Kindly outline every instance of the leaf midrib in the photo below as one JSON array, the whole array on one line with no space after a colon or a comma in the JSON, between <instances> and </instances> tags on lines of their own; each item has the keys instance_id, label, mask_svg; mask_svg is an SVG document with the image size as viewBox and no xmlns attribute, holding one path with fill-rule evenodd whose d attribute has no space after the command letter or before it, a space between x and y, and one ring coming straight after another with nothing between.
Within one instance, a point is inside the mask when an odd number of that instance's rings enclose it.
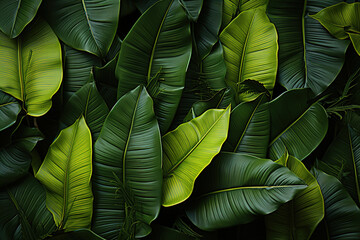
<instances>
[{"instance_id":1,"label":"leaf midrib","mask_svg":"<svg viewBox=\"0 0 360 240\"><path fill-rule=\"evenodd\" d=\"M198 141L188 152L185 156L181 159L166 173L164 173L164 176L165 178L169 176L181 163L185 161L187 157L189 157L192 152L199 146L209 133L222 118L224 115L228 110L228 108L224 110L218 118ZM189 124L191 122L190 120Z\"/></svg>"},{"instance_id":2,"label":"leaf midrib","mask_svg":"<svg viewBox=\"0 0 360 240\"><path fill-rule=\"evenodd\" d=\"M351 155L354 171L355 182L357 195L358 199L358 202L360 202L360 190L358 177L357 168L355 160L353 148L353 144L350 132L348 128L348 134L350 149Z\"/></svg>"},{"instance_id":3,"label":"leaf midrib","mask_svg":"<svg viewBox=\"0 0 360 240\"><path fill-rule=\"evenodd\" d=\"M85 2L84 0L81 0L82 8L83 6L85 16L88 24L91 35L94 40L96 47L98 50L101 55L102 53L102 52L97 41L97 40L94 35L88 14Z\"/></svg>"},{"instance_id":4,"label":"leaf midrib","mask_svg":"<svg viewBox=\"0 0 360 240\"><path fill-rule=\"evenodd\" d=\"M156 35L155 39L151 53L149 63L147 78L147 83L151 78L151 73L152 67L155 51L155 50L159 37L161 31L166 18L169 11L172 5L174 0L172 0L169 5L160 24L158 31Z\"/></svg>"},{"instance_id":5,"label":"leaf midrib","mask_svg":"<svg viewBox=\"0 0 360 240\"><path fill-rule=\"evenodd\" d=\"M286 188L293 188L302 187L306 187L306 185L299 184L296 184L292 185L288 185L270 186L263 185L255 186L248 186L238 187L228 188L220 190L209 192L198 197L201 198L212 195L216 194L223 193L240 190L255 189L267 189Z\"/></svg>"},{"instance_id":6,"label":"leaf midrib","mask_svg":"<svg viewBox=\"0 0 360 240\"><path fill-rule=\"evenodd\" d=\"M17 18L19 11L21 3L22 0L19 0L18 3L18 7L17 5L16 12L14 18L13 24L10 32L10 35L12 38L14 30L16 23Z\"/></svg>"}]
</instances>

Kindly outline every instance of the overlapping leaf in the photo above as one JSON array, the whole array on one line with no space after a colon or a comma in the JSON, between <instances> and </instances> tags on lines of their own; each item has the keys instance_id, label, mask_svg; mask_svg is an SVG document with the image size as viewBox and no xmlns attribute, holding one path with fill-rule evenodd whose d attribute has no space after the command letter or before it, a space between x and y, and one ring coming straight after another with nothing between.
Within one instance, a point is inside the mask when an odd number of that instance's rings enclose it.
<instances>
[{"instance_id":1,"label":"overlapping leaf","mask_svg":"<svg viewBox=\"0 0 360 240\"><path fill-rule=\"evenodd\" d=\"M1 131L9 127L15 123L18 115L21 109L21 107L17 100L9 95L1 91L0 92L0 120L1 118L0 125L0 131Z\"/></svg>"},{"instance_id":2,"label":"overlapping leaf","mask_svg":"<svg viewBox=\"0 0 360 240\"><path fill-rule=\"evenodd\" d=\"M263 84L271 93L275 83L277 68L277 54L278 50L277 39L277 35L275 27L268 19L265 12L265 8L261 7L240 13L223 31L220 35L220 39L224 47L224 54L227 70L225 79L228 85L232 87L237 92L237 103L241 100L252 100L256 98L251 94L240 94L240 87L242 82L248 79L255 80Z\"/></svg>"},{"instance_id":3,"label":"overlapping leaf","mask_svg":"<svg viewBox=\"0 0 360 240\"><path fill-rule=\"evenodd\" d=\"M82 228L89 228L91 222L93 206L93 196L90 183L90 179L92 174L92 144L90 131L86 124L84 117L81 117L71 126L61 131L59 135L50 147L44 161L37 172L35 176L46 188L46 205L52 214L56 225L60 229L64 229L70 231Z\"/></svg>"},{"instance_id":4,"label":"overlapping leaf","mask_svg":"<svg viewBox=\"0 0 360 240\"><path fill-rule=\"evenodd\" d=\"M18 99L23 101L23 106L29 115L34 116L39 116L43 115L50 109L52 104L51 100L52 96L56 93L60 86L62 79L62 69L61 50L60 43L48 24L44 20L38 19L25 30L19 38L11 39L2 33L0 33L0 62L1 66L0 71L0 89Z\"/></svg>"},{"instance_id":5,"label":"overlapping leaf","mask_svg":"<svg viewBox=\"0 0 360 240\"><path fill-rule=\"evenodd\" d=\"M289 169L271 161L237 153L230 153L222 152L215 158L213 162L200 177L193 202L190 206L186 213L190 220L199 228L205 230L211 230L233 226L250 222L260 215L265 215L273 212L283 204L293 199L296 193L303 189L307 186L294 174Z\"/></svg>"},{"instance_id":6,"label":"overlapping leaf","mask_svg":"<svg viewBox=\"0 0 360 240\"><path fill-rule=\"evenodd\" d=\"M211 161L214 156L219 153L222 145L226 139L229 124L230 106L223 110L217 109L209 110L199 117L181 125L175 130L164 135L162 139L163 149L163 173L164 177L163 190L163 206L171 206L183 202L189 197L193 190L195 180L201 172Z\"/></svg>"},{"instance_id":7,"label":"overlapping leaf","mask_svg":"<svg viewBox=\"0 0 360 240\"><path fill-rule=\"evenodd\" d=\"M142 85L120 98L108 115L94 147L94 173L93 178L94 202L94 213L92 230L106 239L116 239L120 236L146 236L151 230L148 225L158 216L161 204L161 188L162 182L161 161L162 157L160 133L153 109L153 102L143 86Z\"/></svg>"},{"instance_id":8,"label":"overlapping leaf","mask_svg":"<svg viewBox=\"0 0 360 240\"><path fill-rule=\"evenodd\" d=\"M140 84L147 86L152 86L153 90L148 92L154 100L155 106L155 111L160 127L162 133L166 133L174 117L184 87L186 70L190 59L191 49L190 26L185 12L178 0L164 0L156 3L141 16L123 41L119 55L119 59L116 69L116 76L119 80L118 97L122 96Z\"/></svg>"}]
</instances>

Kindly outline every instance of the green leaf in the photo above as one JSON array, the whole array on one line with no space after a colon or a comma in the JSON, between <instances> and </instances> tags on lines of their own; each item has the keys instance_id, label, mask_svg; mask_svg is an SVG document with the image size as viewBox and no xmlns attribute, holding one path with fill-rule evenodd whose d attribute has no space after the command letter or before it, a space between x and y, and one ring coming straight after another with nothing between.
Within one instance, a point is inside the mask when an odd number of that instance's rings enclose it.
<instances>
[{"instance_id":1,"label":"green leaf","mask_svg":"<svg viewBox=\"0 0 360 240\"><path fill-rule=\"evenodd\" d=\"M162 182L161 161L162 157L160 133L153 107L153 102L143 86L139 86L119 99L107 117L99 137L94 146L94 173L93 178L94 200L94 213L92 230L103 237L109 239L115 239L123 234L138 237L147 235L151 230L148 225L158 216L161 204L161 188Z\"/></svg>"},{"instance_id":2,"label":"green leaf","mask_svg":"<svg viewBox=\"0 0 360 240\"><path fill-rule=\"evenodd\" d=\"M113 41L108 53L107 54L105 58L106 62L110 62L111 61L118 56L118 54L121 48L122 42L122 41L119 36L116 35Z\"/></svg>"},{"instance_id":3,"label":"green leaf","mask_svg":"<svg viewBox=\"0 0 360 240\"><path fill-rule=\"evenodd\" d=\"M46 205L52 214L58 229L63 229L70 231L82 228L89 228L91 221L93 205L93 197L91 189L90 180L92 172L92 149L91 134L85 122L84 117L81 117L71 126L61 131L59 135L50 146L47 154L40 168L35 176L46 188Z\"/></svg>"},{"instance_id":4,"label":"green leaf","mask_svg":"<svg viewBox=\"0 0 360 240\"><path fill-rule=\"evenodd\" d=\"M207 165L209 165L214 156L219 153L222 145L227 137L228 128L229 124L230 106L226 109L213 109L207 111L199 117L181 125L173 131L166 134L162 137L163 151L163 175L164 175L162 204L167 207L178 204L186 200L191 194L193 190L195 180Z\"/></svg>"},{"instance_id":5,"label":"green leaf","mask_svg":"<svg viewBox=\"0 0 360 240\"><path fill-rule=\"evenodd\" d=\"M135 24L123 41L119 55L119 59L116 69L116 76L119 80L118 97L122 96L140 84L147 86L152 78L159 73L158 81L157 94L150 95L154 101L155 112L158 120L161 132L166 133L174 117L184 87L186 70L190 59L191 49L191 41L190 26L185 12L183 8L177 0L164 0L156 3L143 14Z\"/></svg>"},{"instance_id":6,"label":"green leaf","mask_svg":"<svg viewBox=\"0 0 360 240\"><path fill-rule=\"evenodd\" d=\"M260 158L264 158L267 156L267 152L270 135L270 117L269 104L265 103L269 100L266 95L262 94L255 100L251 102L245 102L240 104L233 109L230 116L229 134L222 150L232 152L242 153L252 155Z\"/></svg>"},{"instance_id":7,"label":"green leaf","mask_svg":"<svg viewBox=\"0 0 360 240\"><path fill-rule=\"evenodd\" d=\"M7 240L15 240L26 239L31 240L42 239L52 233L55 229L55 224L51 214L46 208L45 199L46 193L42 185L31 175L28 175L17 183L6 188L2 188L0 192L0 234L2 239Z\"/></svg>"},{"instance_id":8,"label":"green leaf","mask_svg":"<svg viewBox=\"0 0 360 240\"><path fill-rule=\"evenodd\" d=\"M356 203L360 206L360 132L354 129L354 124L359 124L359 121L354 122L350 121L351 116L346 116L345 120L345 124L340 130L338 134L333 140L326 151L321 161L318 161L318 168L326 173L336 177L344 186Z\"/></svg>"},{"instance_id":9,"label":"green leaf","mask_svg":"<svg viewBox=\"0 0 360 240\"><path fill-rule=\"evenodd\" d=\"M8 0L0 2L0 17L1 15L0 24L0 30L4 33L9 37L12 38L17 38L27 25L32 21L35 16L42 1L43 0Z\"/></svg>"},{"instance_id":10,"label":"green leaf","mask_svg":"<svg viewBox=\"0 0 360 240\"><path fill-rule=\"evenodd\" d=\"M213 0L205 0L203 4L201 12L198 20L193 26L194 30L193 31L194 37L196 41L196 46L197 50L200 60L204 59L211 51L212 48L218 40L218 36L222 19L222 15L223 1Z\"/></svg>"},{"instance_id":11,"label":"green leaf","mask_svg":"<svg viewBox=\"0 0 360 240\"><path fill-rule=\"evenodd\" d=\"M265 216L267 236L267 239L309 239L311 235L323 218L324 216L324 201L319 184L314 176L310 173L302 162L286 153L283 157L275 162L278 163L289 168L294 173L306 183L308 187L297 193L296 197L291 201L283 205L276 211L269 215Z\"/></svg>"},{"instance_id":12,"label":"green leaf","mask_svg":"<svg viewBox=\"0 0 360 240\"><path fill-rule=\"evenodd\" d=\"M196 240L196 238L192 237L189 236L175 229L160 225L154 225L153 230L150 235L145 239L150 240L164 240L168 239L175 240Z\"/></svg>"},{"instance_id":13,"label":"green leaf","mask_svg":"<svg viewBox=\"0 0 360 240\"><path fill-rule=\"evenodd\" d=\"M328 7L322 10L316 14L311 16L313 18L317 20L334 36L339 39L345 39L350 38L356 51L360 56L360 13L359 15L360 7L360 3L354 3L350 4L342 2L341 3Z\"/></svg>"},{"instance_id":14,"label":"green leaf","mask_svg":"<svg viewBox=\"0 0 360 240\"><path fill-rule=\"evenodd\" d=\"M349 43L348 41L342 41L334 38L315 20L309 17L308 14L313 14L328 6L338 3L341 0L325 0L321 1L313 0L270 0L268 7L267 12L270 19L275 25L279 35L279 65L278 80L281 85L288 89L301 88L310 88L316 94L320 94L333 82L343 66L345 58L345 53Z\"/></svg>"},{"instance_id":15,"label":"green leaf","mask_svg":"<svg viewBox=\"0 0 360 240\"><path fill-rule=\"evenodd\" d=\"M220 28L224 29L239 13L247 10L254 9L261 6L265 6L267 5L269 0L224 0L223 14L222 21L222 27Z\"/></svg>"},{"instance_id":16,"label":"green leaf","mask_svg":"<svg viewBox=\"0 0 360 240\"><path fill-rule=\"evenodd\" d=\"M194 21L192 22L197 22L198 19L203 6L203 0L179 0L180 4L183 6L187 13L189 20Z\"/></svg>"},{"instance_id":17,"label":"green leaf","mask_svg":"<svg viewBox=\"0 0 360 240\"><path fill-rule=\"evenodd\" d=\"M99 92L102 97L110 109L114 106L117 101L117 95L118 81L115 76L115 70L118 58L117 54L112 60L108 62L105 66L101 67L96 67L96 65L93 69L93 72L96 84Z\"/></svg>"},{"instance_id":18,"label":"green leaf","mask_svg":"<svg viewBox=\"0 0 360 240\"><path fill-rule=\"evenodd\" d=\"M93 66L101 66L101 60L97 57L93 55L86 52L79 51L68 46L64 44L64 49L65 65L64 70L63 91L65 103L69 100L71 96L75 94L82 86L89 82L90 74Z\"/></svg>"},{"instance_id":19,"label":"green leaf","mask_svg":"<svg viewBox=\"0 0 360 240\"><path fill-rule=\"evenodd\" d=\"M360 210L343 187L341 183L334 177L327 174L319 170L313 168L312 172L316 178L320 186L323 197L324 195L325 213L325 217L322 223L325 229L322 236L327 236L326 240L327 239L349 240L356 239L360 239L360 231L359 227L360 221ZM316 230L313 236L316 236ZM314 240L320 239L318 238L314 238Z\"/></svg>"},{"instance_id":20,"label":"green leaf","mask_svg":"<svg viewBox=\"0 0 360 240\"><path fill-rule=\"evenodd\" d=\"M192 203L186 213L190 220L199 228L205 230L213 230L233 226L250 222L260 215L265 215L273 212L278 209L281 205L293 199L297 193L306 187L302 180L285 167L266 159L262 159L243 154L222 152L215 158L213 162L204 172L199 179Z\"/></svg>"},{"instance_id":21,"label":"green leaf","mask_svg":"<svg viewBox=\"0 0 360 240\"><path fill-rule=\"evenodd\" d=\"M96 87L95 82L91 82L86 84L71 97L65 106L60 121L60 129L66 128L71 125L82 115L84 116L86 122L89 127L92 134L92 138L94 142L95 142L100 132L106 117L109 112L109 110L104 100L103 100Z\"/></svg>"},{"instance_id":22,"label":"green leaf","mask_svg":"<svg viewBox=\"0 0 360 240\"><path fill-rule=\"evenodd\" d=\"M15 39L11 39L0 32L0 62L1 66L0 71L0 89L18 99L23 101L23 107L30 116L39 116L44 115L50 109L52 104L51 99L60 87L62 78L62 72L61 49L60 44L56 36L52 31L49 25L41 19L37 19L23 32L21 36Z\"/></svg>"},{"instance_id":23,"label":"green leaf","mask_svg":"<svg viewBox=\"0 0 360 240\"><path fill-rule=\"evenodd\" d=\"M277 35L275 27L268 19L265 12L265 8L260 7L243 12L230 23L223 31L220 35L220 39L224 47L224 54L227 70L225 79L228 85L232 87L237 92L237 102L244 100L255 100L252 94L239 94L240 87L242 82L248 79L255 80L263 84L271 93L275 83L277 68L277 54L278 50L277 39Z\"/></svg>"},{"instance_id":24,"label":"green leaf","mask_svg":"<svg viewBox=\"0 0 360 240\"><path fill-rule=\"evenodd\" d=\"M79 1L75 0L63 0L61 1L44 1L43 6L44 4L43 14L59 38L66 44L73 48L85 51L104 58L109 50L116 33L119 18L120 6L120 0L83 0Z\"/></svg>"},{"instance_id":25,"label":"green leaf","mask_svg":"<svg viewBox=\"0 0 360 240\"><path fill-rule=\"evenodd\" d=\"M271 128L271 132L269 148L269 155L271 159L277 159L281 157L286 150L293 156L300 160L302 160L308 156L321 142L325 136L328 128L328 121L325 109L318 103L310 103L312 94L310 89L295 89L284 93L274 100L270 102Z\"/></svg>"},{"instance_id":26,"label":"green leaf","mask_svg":"<svg viewBox=\"0 0 360 240\"><path fill-rule=\"evenodd\" d=\"M48 239L53 240L106 240L92 231L88 229L80 229L78 230L77 230L60 234L61 235L56 235Z\"/></svg>"},{"instance_id":27,"label":"green leaf","mask_svg":"<svg viewBox=\"0 0 360 240\"><path fill-rule=\"evenodd\" d=\"M12 140L11 144L0 148L0 188L1 188L17 180L27 174L31 163L31 157L30 153L34 148L38 141L42 139L41 135L37 129L25 127L20 127L18 131L12 136Z\"/></svg>"},{"instance_id":28,"label":"green leaf","mask_svg":"<svg viewBox=\"0 0 360 240\"><path fill-rule=\"evenodd\" d=\"M15 123L17 119L17 115L18 115L21 109L21 107L17 100L9 95L1 91L0 92L0 131L1 131L11 126Z\"/></svg>"}]
</instances>

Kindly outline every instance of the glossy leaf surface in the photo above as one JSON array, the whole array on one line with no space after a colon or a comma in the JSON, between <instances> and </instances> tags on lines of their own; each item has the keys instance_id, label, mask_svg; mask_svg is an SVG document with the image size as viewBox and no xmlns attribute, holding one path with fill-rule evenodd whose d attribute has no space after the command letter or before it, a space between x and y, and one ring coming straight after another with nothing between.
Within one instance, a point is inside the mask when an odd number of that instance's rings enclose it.
<instances>
[{"instance_id":1,"label":"glossy leaf surface","mask_svg":"<svg viewBox=\"0 0 360 240\"><path fill-rule=\"evenodd\" d=\"M60 86L62 79L62 69L61 50L60 43L48 24L44 20L38 19L25 30L19 38L11 39L2 33L0 33L0 62L1 66L0 71L0 89L18 99L23 101L23 106L29 115L34 116L40 116L45 114L52 106L51 98L56 93Z\"/></svg>"},{"instance_id":2,"label":"glossy leaf surface","mask_svg":"<svg viewBox=\"0 0 360 240\"><path fill-rule=\"evenodd\" d=\"M199 117L181 125L173 131L168 133L162 137L163 151L163 172L164 176L163 191L163 206L169 206L175 205L184 201L189 197L193 190L195 180L201 172L211 161L215 155L219 153L222 145L226 139L229 124L230 106L223 110L217 109L209 110Z\"/></svg>"},{"instance_id":3,"label":"glossy leaf surface","mask_svg":"<svg viewBox=\"0 0 360 240\"><path fill-rule=\"evenodd\" d=\"M21 109L21 107L17 100L9 95L1 91L0 92L0 120L1 118L0 125L0 131L1 131L9 127L15 123L18 115Z\"/></svg>"},{"instance_id":4,"label":"glossy leaf surface","mask_svg":"<svg viewBox=\"0 0 360 240\"><path fill-rule=\"evenodd\" d=\"M93 204L93 196L90 183L90 179L92 174L92 149L91 134L89 129L86 124L85 120L82 116L71 126L61 131L59 135L49 148L48 152L43 162L35 176L46 188L46 205L52 214L56 225L60 229L64 229L67 231L75 230L81 228L89 228L91 223Z\"/></svg>"},{"instance_id":5,"label":"glossy leaf surface","mask_svg":"<svg viewBox=\"0 0 360 240\"><path fill-rule=\"evenodd\" d=\"M161 188L162 182L161 161L162 157L160 133L150 97L143 86L140 86L119 99L107 117L99 137L94 146L94 164L93 187L95 196L94 203L94 214L92 230L106 239L116 239L121 233L127 233L133 236L146 236L150 231L148 225L158 216L161 204Z\"/></svg>"},{"instance_id":6,"label":"glossy leaf surface","mask_svg":"<svg viewBox=\"0 0 360 240\"><path fill-rule=\"evenodd\" d=\"M250 222L260 215L265 215L273 212L283 204L293 199L296 193L307 187L299 178L288 169L270 160L257 158L249 155L221 152L214 161L199 178L198 187L190 207L186 212L191 222L201 229L206 230L211 230L233 226Z\"/></svg>"}]
</instances>

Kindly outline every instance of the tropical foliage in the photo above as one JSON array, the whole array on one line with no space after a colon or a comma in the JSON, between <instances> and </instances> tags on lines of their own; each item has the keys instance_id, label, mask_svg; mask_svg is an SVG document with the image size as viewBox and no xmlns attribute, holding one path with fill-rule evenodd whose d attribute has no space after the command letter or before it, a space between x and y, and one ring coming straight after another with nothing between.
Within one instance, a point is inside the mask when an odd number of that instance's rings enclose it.
<instances>
[{"instance_id":1,"label":"tropical foliage","mask_svg":"<svg viewBox=\"0 0 360 240\"><path fill-rule=\"evenodd\" d=\"M351 0L81 0L9 0L0 2L0 239L87 239L114 239L125 240L142 239L256 239L285 240L360 239L360 2Z\"/></svg>"}]
</instances>

